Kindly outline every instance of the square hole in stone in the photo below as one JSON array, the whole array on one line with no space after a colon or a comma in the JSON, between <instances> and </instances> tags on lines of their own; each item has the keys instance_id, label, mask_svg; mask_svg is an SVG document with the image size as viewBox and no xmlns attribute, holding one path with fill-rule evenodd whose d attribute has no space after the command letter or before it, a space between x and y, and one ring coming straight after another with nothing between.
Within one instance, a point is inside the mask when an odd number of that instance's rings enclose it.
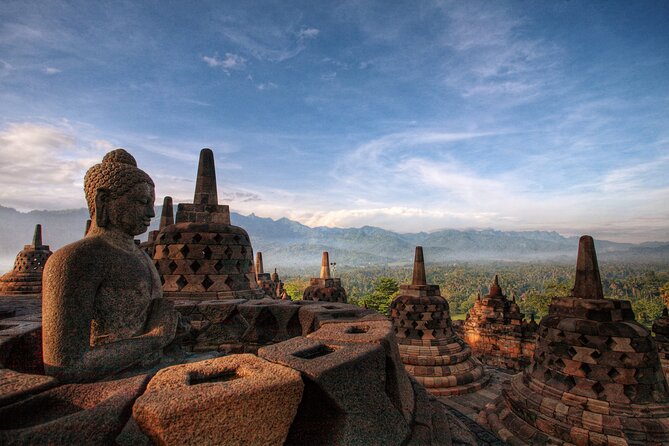
<instances>
[{"instance_id":1,"label":"square hole in stone","mask_svg":"<svg viewBox=\"0 0 669 446\"><path fill-rule=\"evenodd\" d=\"M351 334L361 334L366 333L368 332L370 328L369 326L365 326L355 325L356 326L351 326L346 329L344 333Z\"/></svg>"},{"instance_id":2,"label":"square hole in stone","mask_svg":"<svg viewBox=\"0 0 669 446\"><path fill-rule=\"evenodd\" d=\"M336 351L336 347L323 344L317 346L299 351L292 354L293 356L304 359L313 359L327 355L332 353Z\"/></svg>"},{"instance_id":3,"label":"square hole in stone","mask_svg":"<svg viewBox=\"0 0 669 446\"><path fill-rule=\"evenodd\" d=\"M236 370L226 370L221 372L220 372L209 375L206 375L200 372L191 372L188 377L188 385L196 385L206 383L228 382L240 378Z\"/></svg>"}]
</instances>

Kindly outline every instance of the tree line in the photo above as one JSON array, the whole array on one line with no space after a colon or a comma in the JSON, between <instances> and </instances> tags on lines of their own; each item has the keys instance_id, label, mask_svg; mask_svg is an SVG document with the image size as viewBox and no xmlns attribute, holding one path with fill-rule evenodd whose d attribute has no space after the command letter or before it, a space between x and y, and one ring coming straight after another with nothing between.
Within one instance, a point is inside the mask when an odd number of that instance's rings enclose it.
<instances>
[{"instance_id":1,"label":"tree line","mask_svg":"<svg viewBox=\"0 0 669 446\"><path fill-rule=\"evenodd\" d=\"M442 296L448 300L452 316L463 315L473 306L478 294L485 295L495 274L499 275L500 283L505 294L510 298L515 295L516 301L528 319L532 313L539 319L547 314L551 297L569 296L574 280L574 265L543 263L536 264L516 263L465 264L459 264L426 266L428 283L440 286ZM638 322L648 326L661 314L663 309L669 302L669 267L648 266L633 264L607 263L600 266L604 294L606 298L630 300ZM336 276L340 277L349 297L350 303L375 309L386 314L390 303L397 294L400 284L410 283L412 272L411 266L372 266L360 268L338 268ZM283 275L287 292L294 299L300 299L309 282L309 274L305 271L292 271L286 270Z\"/></svg>"}]
</instances>

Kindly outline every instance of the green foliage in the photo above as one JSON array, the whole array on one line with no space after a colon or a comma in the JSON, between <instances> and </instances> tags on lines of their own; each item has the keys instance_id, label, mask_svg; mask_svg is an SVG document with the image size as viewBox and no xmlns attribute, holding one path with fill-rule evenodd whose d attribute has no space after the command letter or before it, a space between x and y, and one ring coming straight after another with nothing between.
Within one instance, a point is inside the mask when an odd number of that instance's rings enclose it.
<instances>
[{"instance_id":1,"label":"green foliage","mask_svg":"<svg viewBox=\"0 0 669 446\"><path fill-rule=\"evenodd\" d=\"M284 288L292 300L302 300L304 290L308 285L309 282L307 280L299 278L291 278L284 281Z\"/></svg>"},{"instance_id":2,"label":"green foliage","mask_svg":"<svg viewBox=\"0 0 669 446\"><path fill-rule=\"evenodd\" d=\"M472 306L479 291L483 294L487 294L488 286L495 274L499 274L500 283L507 296L515 294L517 303L528 319L532 311L539 318L546 315L552 297L569 295L574 281L574 265L549 263L504 263L427 265L427 283L439 285L442 296L448 300L451 314L465 314ZM599 265L605 297L631 301L637 320L647 325L660 315L662 308L659 304L664 298L669 305L669 267L652 266L618 263L607 263ZM385 313L393 296L389 291L395 288L385 285L410 283L412 271L410 266L373 266L357 268L338 267L337 271L347 292L350 303L377 309ZM312 271L301 270L292 274L290 280L284 275L287 289L293 299L301 297Z\"/></svg>"},{"instance_id":3,"label":"green foliage","mask_svg":"<svg viewBox=\"0 0 669 446\"><path fill-rule=\"evenodd\" d=\"M374 283L374 291L362 297L358 303L359 305L379 311L380 313L388 315L390 303L397 295L399 288L399 284L395 279L388 277L379 277Z\"/></svg>"}]
</instances>

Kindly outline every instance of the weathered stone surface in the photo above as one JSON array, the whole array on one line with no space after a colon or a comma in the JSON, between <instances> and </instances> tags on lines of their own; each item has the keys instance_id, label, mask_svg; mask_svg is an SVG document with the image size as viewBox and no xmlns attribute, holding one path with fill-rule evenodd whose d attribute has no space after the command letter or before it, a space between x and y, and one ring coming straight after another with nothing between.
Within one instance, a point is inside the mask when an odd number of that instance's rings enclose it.
<instances>
[{"instance_id":1,"label":"weathered stone surface","mask_svg":"<svg viewBox=\"0 0 669 446\"><path fill-rule=\"evenodd\" d=\"M307 301L301 301L299 313L299 318L302 328L302 334L306 335L318 329L323 325L329 322L341 322L359 320L367 316L374 318L378 318L379 314L372 310L364 309L354 305L339 303L319 303ZM382 315L381 318L386 319Z\"/></svg>"},{"instance_id":2,"label":"weathered stone surface","mask_svg":"<svg viewBox=\"0 0 669 446\"><path fill-rule=\"evenodd\" d=\"M414 392L406 372L401 361L392 324L387 320L377 321L345 322L339 323L335 322L326 324L307 337L324 342L336 342L378 344L383 347L386 357L386 392L393 403L403 414L407 422L411 422L414 409Z\"/></svg>"},{"instance_id":3,"label":"weathered stone surface","mask_svg":"<svg viewBox=\"0 0 669 446\"><path fill-rule=\"evenodd\" d=\"M531 362L537 337L536 332L538 326L532 317L532 322L527 323L523 320L524 316L515 301L515 297L509 299L502 291L497 274L489 288L488 294L482 297L479 295L473 306L468 313L463 328L464 341L470 346L474 355L484 363L495 366L517 370L521 370Z\"/></svg>"},{"instance_id":4,"label":"weathered stone surface","mask_svg":"<svg viewBox=\"0 0 669 446\"><path fill-rule=\"evenodd\" d=\"M321 301L347 303L347 298L346 291L341 285L341 279L331 277L329 258L328 252L323 252L321 270L319 278L311 278L309 286L303 291L303 300L308 301Z\"/></svg>"},{"instance_id":5,"label":"weathered stone surface","mask_svg":"<svg viewBox=\"0 0 669 446\"><path fill-rule=\"evenodd\" d=\"M413 283L409 285L401 285L399 293L390 306L391 318L399 346L400 357L407 371L432 394L440 396L458 394L479 390L485 385L488 379L480 362L471 355L471 350L453 331L448 302L441 297L438 285L426 285L422 247L417 247L414 265Z\"/></svg>"},{"instance_id":6,"label":"weathered stone surface","mask_svg":"<svg viewBox=\"0 0 669 446\"><path fill-rule=\"evenodd\" d=\"M154 213L154 185L150 177L136 166L134 158L122 148L106 154L101 163L90 168L85 176L84 184L92 225L85 238L62 248L51 256L44 271L43 308L43 351L45 371L64 382L78 382L95 380L133 366L155 363L160 359L163 350L175 337L178 320L172 304L162 298L160 279L148 255L135 244L134 236L145 232Z\"/></svg>"},{"instance_id":7,"label":"weathered stone surface","mask_svg":"<svg viewBox=\"0 0 669 446\"><path fill-rule=\"evenodd\" d=\"M386 392L386 355L382 345L326 342L303 338L295 338L288 341L262 348L257 352L260 356L270 361L290 367L301 372L305 385L305 393L287 439L287 444L401 444L409 433L409 425Z\"/></svg>"},{"instance_id":8,"label":"weathered stone surface","mask_svg":"<svg viewBox=\"0 0 669 446\"><path fill-rule=\"evenodd\" d=\"M253 355L243 354L175 366L160 371L150 382L145 393L137 401L133 409L133 416L142 430L157 443L166 445L189 444L244 445L251 444L282 445L285 440L301 399L304 386L299 373L289 368L266 361Z\"/></svg>"},{"instance_id":9,"label":"weathered stone surface","mask_svg":"<svg viewBox=\"0 0 669 446\"><path fill-rule=\"evenodd\" d=\"M665 307L661 316L653 324L652 331L655 335L655 340L660 358L661 364L666 378L669 382L669 312L666 307Z\"/></svg>"},{"instance_id":10,"label":"weathered stone surface","mask_svg":"<svg viewBox=\"0 0 669 446\"><path fill-rule=\"evenodd\" d=\"M52 253L47 245L42 245L42 229L40 224L36 225L32 244L24 246L24 249L18 253L12 270L0 277L0 295L39 295L42 290L42 276L45 263Z\"/></svg>"},{"instance_id":11,"label":"weathered stone surface","mask_svg":"<svg viewBox=\"0 0 669 446\"><path fill-rule=\"evenodd\" d=\"M58 384L57 379L47 376L21 373L8 369L0 369L0 407L5 406L19 400L52 388Z\"/></svg>"},{"instance_id":12,"label":"weathered stone surface","mask_svg":"<svg viewBox=\"0 0 669 446\"><path fill-rule=\"evenodd\" d=\"M601 295L601 286L592 237L585 236L580 239L575 287L570 298L553 298L548 314L539 325L538 340L533 363L528 369L505 384L500 397L481 412L481 419L502 438L512 444L667 444L669 440L669 390L660 366L658 354L648 330L635 321L629 302L605 299Z\"/></svg>"},{"instance_id":13,"label":"weathered stone surface","mask_svg":"<svg viewBox=\"0 0 669 446\"><path fill-rule=\"evenodd\" d=\"M138 376L121 380L88 384L73 384L56 387L10 405L0 408L0 444L9 445L44 444L61 445L90 445L111 444L127 422L133 402L145 388L149 376Z\"/></svg>"},{"instance_id":14,"label":"weathered stone surface","mask_svg":"<svg viewBox=\"0 0 669 446\"><path fill-rule=\"evenodd\" d=\"M0 320L0 367L5 367L19 372L33 374L44 374L44 368L42 358L42 331L41 318L37 315L24 315Z\"/></svg>"}]
</instances>

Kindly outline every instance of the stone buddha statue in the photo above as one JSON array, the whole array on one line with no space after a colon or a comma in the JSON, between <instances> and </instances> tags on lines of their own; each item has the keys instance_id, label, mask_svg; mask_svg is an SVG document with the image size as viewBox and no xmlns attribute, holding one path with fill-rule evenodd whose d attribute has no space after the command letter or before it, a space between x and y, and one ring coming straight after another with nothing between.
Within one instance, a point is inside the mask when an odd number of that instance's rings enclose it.
<instances>
[{"instance_id":1,"label":"stone buddha statue","mask_svg":"<svg viewBox=\"0 0 669 446\"><path fill-rule=\"evenodd\" d=\"M135 244L134 237L145 232L154 216L154 183L148 175L137 167L135 159L122 148L107 153L101 163L89 168L83 184L91 219L91 226L85 237L56 251L46 264L43 280L43 352L45 371L64 382L81 382L94 380L137 367L148 367L160 361L163 349L174 340L178 321L178 317L172 303L162 297L161 281L149 256Z\"/></svg>"}]
</instances>

